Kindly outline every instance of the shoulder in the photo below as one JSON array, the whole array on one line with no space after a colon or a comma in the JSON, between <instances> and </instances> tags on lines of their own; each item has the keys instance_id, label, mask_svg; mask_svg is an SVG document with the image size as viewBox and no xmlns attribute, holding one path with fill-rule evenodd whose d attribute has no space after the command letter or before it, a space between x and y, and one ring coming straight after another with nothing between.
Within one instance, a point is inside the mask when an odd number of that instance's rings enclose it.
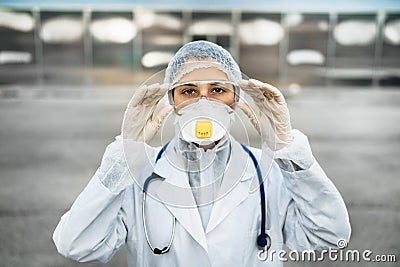
<instances>
[{"instance_id":1,"label":"shoulder","mask_svg":"<svg viewBox=\"0 0 400 267\"><path fill-rule=\"evenodd\" d=\"M145 157L151 159L153 158L155 154L159 152L163 147L154 147L142 142L135 141L130 139L123 139L121 135L115 136L115 140L108 145L105 150L104 155L110 158L112 158L125 161L129 161L129 159L140 159L141 157Z\"/></svg>"}]
</instances>

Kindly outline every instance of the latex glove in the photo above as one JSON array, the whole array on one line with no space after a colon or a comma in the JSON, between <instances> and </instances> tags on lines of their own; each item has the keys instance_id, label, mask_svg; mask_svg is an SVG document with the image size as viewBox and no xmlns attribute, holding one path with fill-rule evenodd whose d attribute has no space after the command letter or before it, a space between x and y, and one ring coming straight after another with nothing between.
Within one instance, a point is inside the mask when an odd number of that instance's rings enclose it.
<instances>
[{"instance_id":1,"label":"latex glove","mask_svg":"<svg viewBox=\"0 0 400 267\"><path fill-rule=\"evenodd\" d=\"M239 84L240 88L250 96L259 109L259 111L255 111L246 104L241 102L238 105L250 119L252 123L269 147L274 151L281 149L287 146L292 142L293 138L291 131L290 115L283 94L275 87L267 83L264 83L254 79L247 80L242 80Z\"/></svg>"},{"instance_id":2,"label":"latex glove","mask_svg":"<svg viewBox=\"0 0 400 267\"><path fill-rule=\"evenodd\" d=\"M162 84L156 83L149 86L145 85L137 89L134 95L130 101L124 115L124 118L122 128L122 135L124 139L130 139L136 141L142 141L148 144L155 135L166 117L173 108L173 107L169 105L160 109L156 116L153 114L161 98L165 95L169 88L168 84Z\"/></svg>"}]
</instances>

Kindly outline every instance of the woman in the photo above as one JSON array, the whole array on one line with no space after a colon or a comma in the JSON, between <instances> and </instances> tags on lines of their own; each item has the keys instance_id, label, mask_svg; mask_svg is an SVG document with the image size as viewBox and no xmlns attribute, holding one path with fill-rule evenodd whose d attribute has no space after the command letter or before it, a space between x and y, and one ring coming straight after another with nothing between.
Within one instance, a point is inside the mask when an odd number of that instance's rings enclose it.
<instances>
[{"instance_id":1,"label":"woman","mask_svg":"<svg viewBox=\"0 0 400 267\"><path fill-rule=\"evenodd\" d=\"M242 80L240 69L230 54L221 47L207 41L198 41L185 44L168 64L163 85L155 84L139 88L132 99L125 114L122 135L106 148L101 165L87 186L75 201L71 208L61 219L54 233L53 238L59 252L65 256L81 262L101 261L106 263L126 242L128 249L128 266L281 266L282 262L270 257L265 262L258 259L258 251L279 251L285 243L292 250L319 250L336 246L339 239L349 240L351 230L345 205L339 193L313 157L306 137L299 131L291 129L288 110L283 95L274 86L255 80ZM239 106L246 113L262 137L263 150L241 146L229 133L233 120L232 115ZM155 148L147 145L159 130L165 118L172 113L176 116L174 137L166 146ZM251 96L257 108L252 109L240 100L241 90ZM170 103L154 114L156 104L168 93Z\"/></svg>"}]
</instances>

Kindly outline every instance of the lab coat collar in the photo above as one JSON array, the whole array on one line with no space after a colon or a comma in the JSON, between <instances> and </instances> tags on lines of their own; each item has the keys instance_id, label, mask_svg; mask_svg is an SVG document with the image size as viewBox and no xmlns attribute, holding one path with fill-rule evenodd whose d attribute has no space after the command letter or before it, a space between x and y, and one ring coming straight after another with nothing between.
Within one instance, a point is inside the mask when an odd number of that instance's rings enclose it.
<instances>
[{"instance_id":1,"label":"lab coat collar","mask_svg":"<svg viewBox=\"0 0 400 267\"><path fill-rule=\"evenodd\" d=\"M212 230L219 224L243 201L247 198L252 178L256 176L256 171L253 164L247 154L236 140L231 137L232 146L231 155L218 195L218 199L214 204L211 213L210 219L205 231L204 231L195 200L193 196L183 162L176 161L172 163L171 159L181 158L177 154L175 147L175 140L172 140L165 152L154 168L154 172L158 175L165 178L155 190L159 199L196 241L208 252L208 248L206 238L206 234Z\"/></svg>"}]
</instances>

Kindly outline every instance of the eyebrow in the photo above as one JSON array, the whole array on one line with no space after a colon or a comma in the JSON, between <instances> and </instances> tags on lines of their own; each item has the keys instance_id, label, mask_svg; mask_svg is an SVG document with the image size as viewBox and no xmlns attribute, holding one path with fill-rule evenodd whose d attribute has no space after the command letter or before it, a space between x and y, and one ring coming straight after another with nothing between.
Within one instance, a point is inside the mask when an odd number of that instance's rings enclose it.
<instances>
[{"instance_id":1,"label":"eyebrow","mask_svg":"<svg viewBox=\"0 0 400 267\"><path fill-rule=\"evenodd\" d=\"M184 83L180 84L173 88L178 88L183 86L184 87L196 87L199 85L196 82L192 83L190 82L186 82L188 83ZM229 84L227 85L232 85L231 83L224 81L213 81L215 82L210 82L209 85L213 86L222 85Z\"/></svg>"},{"instance_id":2,"label":"eyebrow","mask_svg":"<svg viewBox=\"0 0 400 267\"><path fill-rule=\"evenodd\" d=\"M180 85L179 85L176 87L187 86L193 86L193 87L198 85L191 83L185 83Z\"/></svg>"},{"instance_id":3,"label":"eyebrow","mask_svg":"<svg viewBox=\"0 0 400 267\"><path fill-rule=\"evenodd\" d=\"M223 81L220 81L216 82L210 83L211 86L221 85L226 87L231 86L235 87L234 86L234 85L230 83L227 83Z\"/></svg>"}]
</instances>

